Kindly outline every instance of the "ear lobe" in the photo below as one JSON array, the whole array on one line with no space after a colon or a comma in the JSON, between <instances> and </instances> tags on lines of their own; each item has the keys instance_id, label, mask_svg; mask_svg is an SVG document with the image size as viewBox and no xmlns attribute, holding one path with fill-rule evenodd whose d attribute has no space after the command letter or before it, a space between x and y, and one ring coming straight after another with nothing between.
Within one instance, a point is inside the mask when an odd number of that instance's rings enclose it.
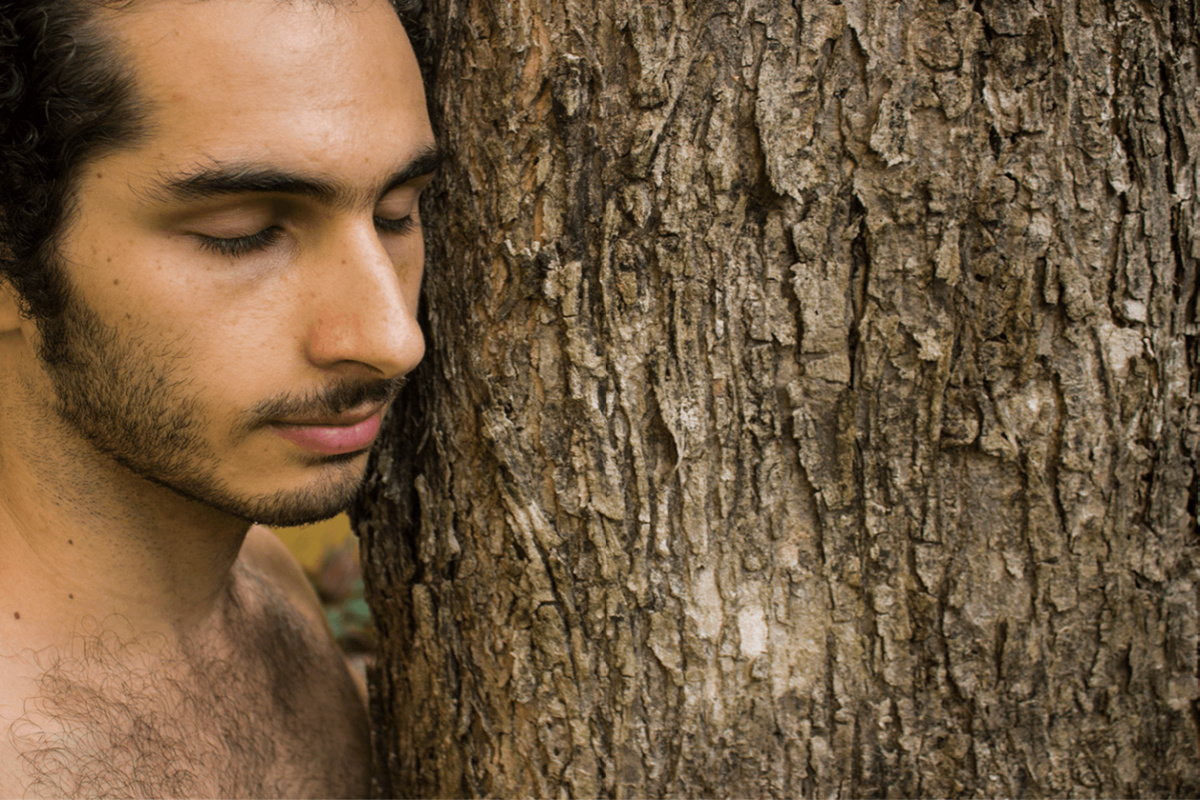
<instances>
[{"instance_id":1,"label":"ear lobe","mask_svg":"<svg viewBox=\"0 0 1200 800\"><path fill-rule=\"evenodd\" d=\"M13 332L20 328L22 322L21 305L16 292L8 281L0 278L0 335Z\"/></svg>"}]
</instances>

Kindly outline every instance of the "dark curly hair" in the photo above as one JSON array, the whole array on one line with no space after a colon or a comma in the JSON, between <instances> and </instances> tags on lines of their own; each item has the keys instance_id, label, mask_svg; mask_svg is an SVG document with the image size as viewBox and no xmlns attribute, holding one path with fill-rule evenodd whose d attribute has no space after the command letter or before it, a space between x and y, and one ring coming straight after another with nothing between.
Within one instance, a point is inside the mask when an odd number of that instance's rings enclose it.
<instances>
[{"instance_id":1,"label":"dark curly hair","mask_svg":"<svg viewBox=\"0 0 1200 800\"><path fill-rule=\"evenodd\" d=\"M143 116L133 94L132 80L123 67L97 18L98 8L125 5L97 0L20 0L0 3L0 244L0 276L7 279L23 300L24 312L35 318L54 318L61 313L65 299L64 279L53 258L57 236L69 211L68 195L83 162L137 138Z\"/></svg>"},{"instance_id":2,"label":"dark curly hair","mask_svg":"<svg viewBox=\"0 0 1200 800\"><path fill-rule=\"evenodd\" d=\"M23 313L39 322L58 318L66 307L68 286L55 257L59 238L71 213L71 198L82 166L106 153L135 143L145 133L146 107L137 98L135 79L120 57L113 38L100 18L103 11L121 11L139 0L0 0L0 278L8 281L20 297ZM424 40L415 26L420 0L390 0L418 49Z\"/></svg>"}]
</instances>

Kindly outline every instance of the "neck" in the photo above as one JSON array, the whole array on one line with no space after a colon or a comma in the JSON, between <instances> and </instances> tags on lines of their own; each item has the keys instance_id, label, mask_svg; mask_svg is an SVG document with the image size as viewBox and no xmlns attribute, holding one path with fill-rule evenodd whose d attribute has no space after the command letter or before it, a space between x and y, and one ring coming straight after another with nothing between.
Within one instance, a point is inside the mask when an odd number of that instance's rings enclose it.
<instances>
[{"instance_id":1,"label":"neck","mask_svg":"<svg viewBox=\"0 0 1200 800\"><path fill-rule=\"evenodd\" d=\"M31 634L42 645L58 644L74 634L83 619L105 620L114 617L139 632L163 634L169 641L184 638L210 618L227 596L231 573L249 525L133 474L115 462L101 458L63 459L61 447L53 460L37 459L35 447L20 445L20 436L6 436L0 444L0 624L19 631L19 641L28 641ZM87 471L70 469L71 463L87 464Z\"/></svg>"}]
</instances>

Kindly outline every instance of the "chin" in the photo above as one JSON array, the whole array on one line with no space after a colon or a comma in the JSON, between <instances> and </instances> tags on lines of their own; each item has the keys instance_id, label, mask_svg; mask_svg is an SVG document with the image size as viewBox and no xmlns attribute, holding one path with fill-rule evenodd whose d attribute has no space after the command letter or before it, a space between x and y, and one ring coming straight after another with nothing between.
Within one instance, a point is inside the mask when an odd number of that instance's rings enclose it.
<instances>
[{"instance_id":1,"label":"chin","mask_svg":"<svg viewBox=\"0 0 1200 800\"><path fill-rule=\"evenodd\" d=\"M275 527L290 527L308 524L331 518L345 510L356 497L363 482L365 471L364 466L347 463L351 459L339 459L344 463L321 470L322 475L314 480L310 478L307 485L284 487L263 493L240 491L232 484L219 482L211 478L194 478L189 481L167 481L148 476L151 480L184 497L245 521Z\"/></svg>"},{"instance_id":2,"label":"chin","mask_svg":"<svg viewBox=\"0 0 1200 800\"><path fill-rule=\"evenodd\" d=\"M362 476L359 472L353 480L333 485L326 481L315 487L298 490L281 490L271 495L252 498L238 506L236 515L253 522L275 527L290 527L317 522L334 517L346 509L356 497L362 482Z\"/></svg>"},{"instance_id":3,"label":"chin","mask_svg":"<svg viewBox=\"0 0 1200 800\"><path fill-rule=\"evenodd\" d=\"M246 515L238 515L249 521L271 527L294 527L322 521L337 516L349 506L354 495L344 500L322 505L312 505L288 504L284 506L261 506L252 518Z\"/></svg>"}]
</instances>

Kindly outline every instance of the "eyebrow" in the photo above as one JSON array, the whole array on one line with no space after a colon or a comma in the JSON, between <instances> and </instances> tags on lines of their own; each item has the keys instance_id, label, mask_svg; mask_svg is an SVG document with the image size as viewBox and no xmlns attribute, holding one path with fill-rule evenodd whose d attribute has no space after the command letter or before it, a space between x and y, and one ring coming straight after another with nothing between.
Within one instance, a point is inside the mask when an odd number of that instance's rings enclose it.
<instances>
[{"instance_id":1,"label":"eyebrow","mask_svg":"<svg viewBox=\"0 0 1200 800\"><path fill-rule=\"evenodd\" d=\"M150 194L155 199L180 201L201 200L241 194L285 194L311 198L329 205L350 207L365 199L361 192L337 180L318 175L310 175L251 164L222 164L218 163L192 172L163 176ZM444 160L444 153L434 144L428 144L392 173L383 183L376 196L369 198L370 202L407 183L435 172Z\"/></svg>"}]
</instances>

